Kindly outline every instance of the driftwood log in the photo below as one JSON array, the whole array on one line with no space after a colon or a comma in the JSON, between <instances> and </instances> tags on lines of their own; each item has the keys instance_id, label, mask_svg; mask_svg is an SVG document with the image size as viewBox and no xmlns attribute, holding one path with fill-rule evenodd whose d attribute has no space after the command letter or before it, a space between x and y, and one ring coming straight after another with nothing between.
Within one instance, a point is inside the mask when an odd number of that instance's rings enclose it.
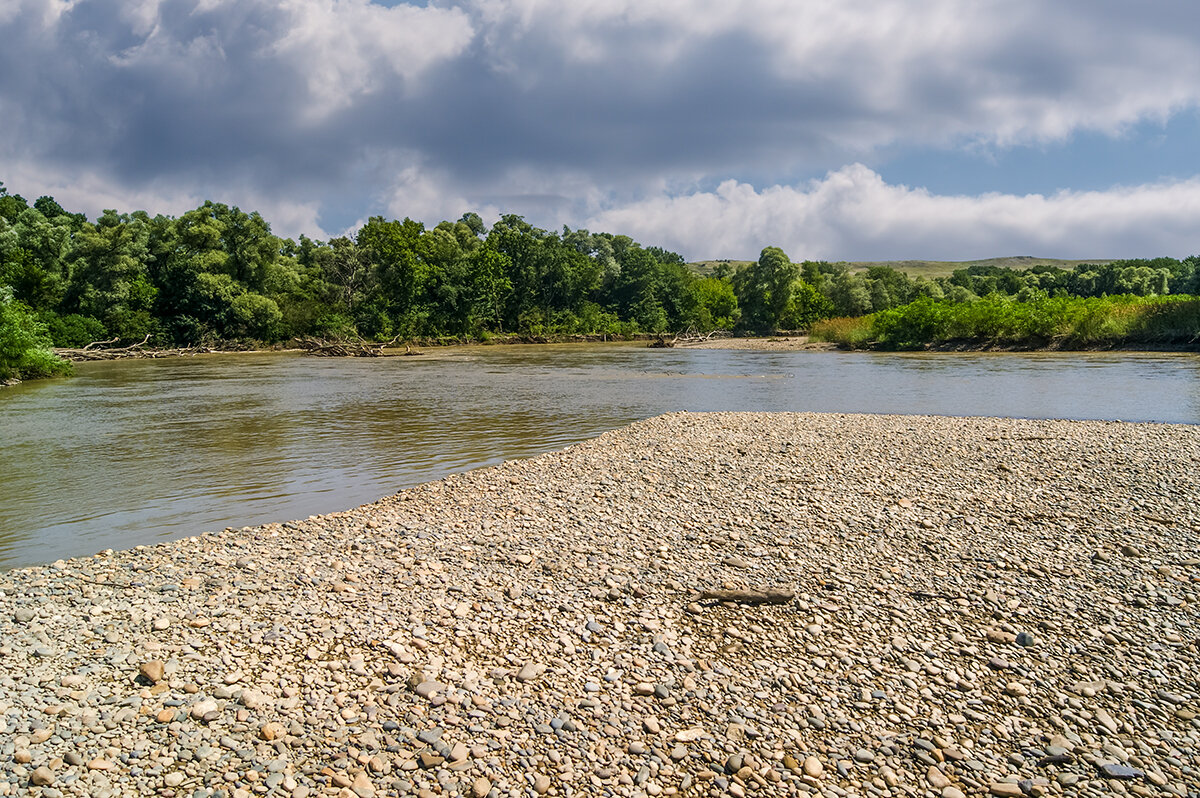
<instances>
[{"instance_id":1,"label":"driftwood log","mask_svg":"<svg viewBox=\"0 0 1200 798\"><path fill-rule=\"evenodd\" d=\"M54 350L57 355L73 362L81 362L139 358L160 358L199 354L215 351L207 347L202 346L167 349L144 348L151 337L147 334L143 341L123 347L99 348L117 342L117 338L105 341L92 342L81 348L58 348Z\"/></svg>"},{"instance_id":2,"label":"driftwood log","mask_svg":"<svg viewBox=\"0 0 1200 798\"><path fill-rule=\"evenodd\" d=\"M670 341L662 334L648 344L648 348L673 348L677 346L686 346L704 343L714 338L727 337L729 333L723 330L714 330L707 333L702 333L692 328L676 334Z\"/></svg>"},{"instance_id":3,"label":"driftwood log","mask_svg":"<svg viewBox=\"0 0 1200 798\"><path fill-rule=\"evenodd\" d=\"M699 591L696 597L698 601L708 601L729 602L752 605L771 604L788 604L796 597L794 591L780 587L769 587L761 589L712 589Z\"/></svg>"},{"instance_id":4,"label":"driftwood log","mask_svg":"<svg viewBox=\"0 0 1200 798\"><path fill-rule=\"evenodd\" d=\"M390 353L383 351L396 343L402 337L398 335L386 343L371 343L361 339L355 342L339 341L326 341L322 339L304 338L298 339L299 346L305 350L305 354L326 357L386 357L395 356L395 353ZM405 354L411 354L407 350Z\"/></svg>"}]
</instances>

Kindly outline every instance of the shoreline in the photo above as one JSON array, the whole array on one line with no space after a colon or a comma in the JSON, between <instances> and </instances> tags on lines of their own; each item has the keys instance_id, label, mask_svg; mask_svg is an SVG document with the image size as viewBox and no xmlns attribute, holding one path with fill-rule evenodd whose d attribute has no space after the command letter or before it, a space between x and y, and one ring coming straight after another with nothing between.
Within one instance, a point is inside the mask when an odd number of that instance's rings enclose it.
<instances>
[{"instance_id":1,"label":"shoreline","mask_svg":"<svg viewBox=\"0 0 1200 798\"><path fill-rule=\"evenodd\" d=\"M1200 765L1200 698L1190 677L1200 668L1200 559L1194 469L1200 458L1200 429L1179 425L841 414L676 413L636 423L558 452L448 477L345 511L0 573L0 739L12 740L0 761L0 795L22 794L33 781L67 796L166 792L293 795L746 795L1089 795L1123 779L1157 794L1186 796ZM697 600L697 589L774 587L794 593L788 604L744 605Z\"/></svg>"},{"instance_id":2,"label":"shoreline","mask_svg":"<svg viewBox=\"0 0 1200 798\"><path fill-rule=\"evenodd\" d=\"M378 342L366 342L368 346L377 348L386 353L385 358L405 355L401 348L420 347L435 349L458 347L559 344L631 343L658 340L658 335L638 334L631 336L596 335L534 336L494 336L487 340L443 339L416 338L388 345ZM277 345L258 348L224 349L141 349L117 356L96 358L80 356L82 350L57 347L52 350L56 355L74 363L129 359L154 359L221 354L254 354L283 353L304 354L310 351L304 348Z\"/></svg>"},{"instance_id":3,"label":"shoreline","mask_svg":"<svg viewBox=\"0 0 1200 798\"><path fill-rule=\"evenodd\" d=\"M967 343L952 343L909 350L890 350L865 347L847 347L833 342L813 341L802 335L730 337L694 343L680 343L668 348L681 349L755 351L872 352L899 354L927 352L940 353L1029 353L1168 352L1191 353L1200 352L1200 344L1130 344L1068 348L1057 346L1037 347ZM408 348L423 348L434 351L450 348L469 348L494 346L626 344L651 343L660 339L657 335L640 335L631 337L617 338L598 336L530 336L494 338L486 341L440 340L418 339L384 348L384 357L417 356L424 354L420 351L403 351ZM217 349L200 351L154 350L101 360L140 359L155 359L209 355L266 354L272 353L305 354L307 350L293 347L268 347L260 349ZM92 359L73 359L56 348L55 353L75 363L96 361Z\"/></svg>"}]
</instances>

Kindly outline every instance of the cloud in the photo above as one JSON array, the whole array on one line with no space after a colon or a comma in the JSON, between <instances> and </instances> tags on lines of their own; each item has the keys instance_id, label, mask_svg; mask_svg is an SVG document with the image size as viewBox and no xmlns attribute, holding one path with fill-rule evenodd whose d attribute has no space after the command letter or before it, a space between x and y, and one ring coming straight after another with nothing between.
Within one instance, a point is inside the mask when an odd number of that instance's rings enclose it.
<instances>
[{"instance_id":1,"label":"cloud","mask_svg":"<svg viewBox=\"0 0 1200 798\"><path fill-rule=\"evenodd\" d=\"M1200 250L1194 222L1200 215L1200 179L1083 192L1063 191L1048 196L989 193L977 196L947 196L885 182L876 172L855 163L798 187L776 185L760 190L739 181L725 181L714 191L653 198L600 212L587 222L592 229L621 231L638 239L674 249L692 259L720 257L755 259L763 246L781 246L793 259L868 260L916 259L961 260L1007 255L1076 258L1186 256Z\"/></svg>"},{"instance_id":2,"label":"cloud","mask_svg":"<svg viewBox=\"0 0 1200 798\"><path fill-rule=\"evenodd\" d=\"M13 123L0 127L0 160L41 164L49 171L73 168L103 170L115 184L148 186L166 178L190 191L209 192L244 186L289 197L350 179L379 148L392 146L391 130L404 121L406 97L422 91L421 78L430 69L461 54L475 36L469 18L461 9L401 5L390 9L360 0L149 0L127 4L121 0L96 0L67 4L45 0L22 0L0 22L0 108ZM379 106L398 110L387 126L368 131L360 126L364 115Z\"/></svg>"},{"instance_id":3,"label":"cloud","mask_svg":"<svg viewBox=\"0 0 1200 798\"><path fill-rule=\"evenodd\" d=\"M1066 142L1081 130L1117 136L1131 126L1200 107L1200 19L1191 0L1164 0L1135 6L1118 0L971 2L963 0L579 0L451 0L383 5L361 0L10 0L0 5L0 178L16 187L16 169L49 185L76 173L143 208L159 197L257 197L298 224L311 214L332 231L373 212L423 217L470 206L524 213L543 226L600 218L602 211L677 196L690 203L731 179L738 185L792 185L858 161L878 167L895 150L956 151Z\"/></svg>"},{"instance_id":4,"label":"cloud","mask_svg":"<svg viewBox=\"0 0 1200 798\"><path fill-rule=\"evenodd\" d=\"M312 237L326 237L329 233L321 228L319 204L315 201L264 194L243 186L212 194L202 194L181 188L169 181L160 181L131 189L120 186L101 173L89 170L52 171L42 167L17 164L9 166L3 179L7 191L22 194L31 204L37 196L50 195L69 211L85 210L93 218L105 209L114 209L124 213L142 210L151 213L178 216L209 200L237 206L248 212L257 211L267 220L276 236L298 238L302 233Z\"/></svg>"},{"instance_id":5,"label":"cloud","mask_svg":"<svg viewBox=\"0 0 1200 798\"><path fill-rule=\"evenodd\" d=\"M401 5L387 9L364 0L327 0L318 3L308 0L287 0L279 5L290 17L286 31L270 49L270 54L280 57L304 76L311 104L304 116L326 116L398 81L402 91L432 65L461 54L475 35L463 10Z\"/></svg>"}]
</instances>

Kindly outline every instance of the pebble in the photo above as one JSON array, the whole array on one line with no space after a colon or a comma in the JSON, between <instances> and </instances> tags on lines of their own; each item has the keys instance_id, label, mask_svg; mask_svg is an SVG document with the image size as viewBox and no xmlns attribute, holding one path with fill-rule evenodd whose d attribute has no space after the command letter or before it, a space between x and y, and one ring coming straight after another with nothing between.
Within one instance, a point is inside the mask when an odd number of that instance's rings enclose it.
<instances>
[{"instance_id":1,"label":"pebble","mask_svg":"<svg viewBox=\"0 0 1200 798\"><path fill-rule=\"evenodd\" d=\"M151 683L156 683L163 680L165 669L165 663L160 660L151 660L139 664L139 674Z\"/></svg>"},{"instance_id":2,"label":"pebble","mask_svg":"<svg viewBox=\"0 0 1200 798\"><path fill-rule=\"evenodd\" d=\"M1143 771L1123 764L1115 763L1104 763L1099 766L1099 771L1103 777L1116 780L1130 780L1143 778L1145 775Z\"/></svg>"},{"instance_id":3,"label":"pebble","mask_svg":"<svg viewBox=\"0 0 1200 798\"><path fill-rule=\"evenodd\" d=\"M1186 795L1200 767L1194 607L1200 606L1194 477L1200 444L1194 428L1164 425L826 414L676 414L637 423L558 452L451 477L349 510L0 573L0 795L17 793L49 772L43 795L307 796L548 794L645 796L782 794L828 798L914 792L932 795L1097 795L1102 791ZM723 604L700 600L700 590L775 588L792 593L788 605Z\"/></svg>"},{"instance_id":4,"label":"pebble","mask_svg":"<svg viewBox=\"0 0 1200 798\"><path fill-rule=\"evenodd\" d=\"M535 680L545 672L546 666L540 663L527 663L517 672L516 679L520 682L529 682Z\"/></svg>"}]
</instances>

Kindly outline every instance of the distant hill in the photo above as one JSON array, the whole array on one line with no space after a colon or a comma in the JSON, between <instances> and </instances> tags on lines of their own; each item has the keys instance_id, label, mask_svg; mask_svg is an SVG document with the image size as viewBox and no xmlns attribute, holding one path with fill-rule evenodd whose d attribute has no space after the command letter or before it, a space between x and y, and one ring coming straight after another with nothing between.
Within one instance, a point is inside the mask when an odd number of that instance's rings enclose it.
<instances>
[{"instance_id":1,"label":"distant hill","mask_svg":"<svg viewBox=\"0 0 1200 798\"><path fill-rule=\"evenodd\" d=\"M1011 256L959 262L910 260L894 261L843 262L853 272L861 272L875 266L886 266L905 273L913 277L919 276L928 277L948 276L956 270L976 266L992 266L1016 269L1027 269L1035 266L1046 265L1069 270L1082 263L1087 263L1100 265L1112 262L1112 259L1093 259L1073 260L1046 258L1038 258L1031 256ZM738 260L706 260L689 264L690 268L701 274L710 275L718 265L724 263L736 268L753 262Z\"/></svg>"}]
</instances>

